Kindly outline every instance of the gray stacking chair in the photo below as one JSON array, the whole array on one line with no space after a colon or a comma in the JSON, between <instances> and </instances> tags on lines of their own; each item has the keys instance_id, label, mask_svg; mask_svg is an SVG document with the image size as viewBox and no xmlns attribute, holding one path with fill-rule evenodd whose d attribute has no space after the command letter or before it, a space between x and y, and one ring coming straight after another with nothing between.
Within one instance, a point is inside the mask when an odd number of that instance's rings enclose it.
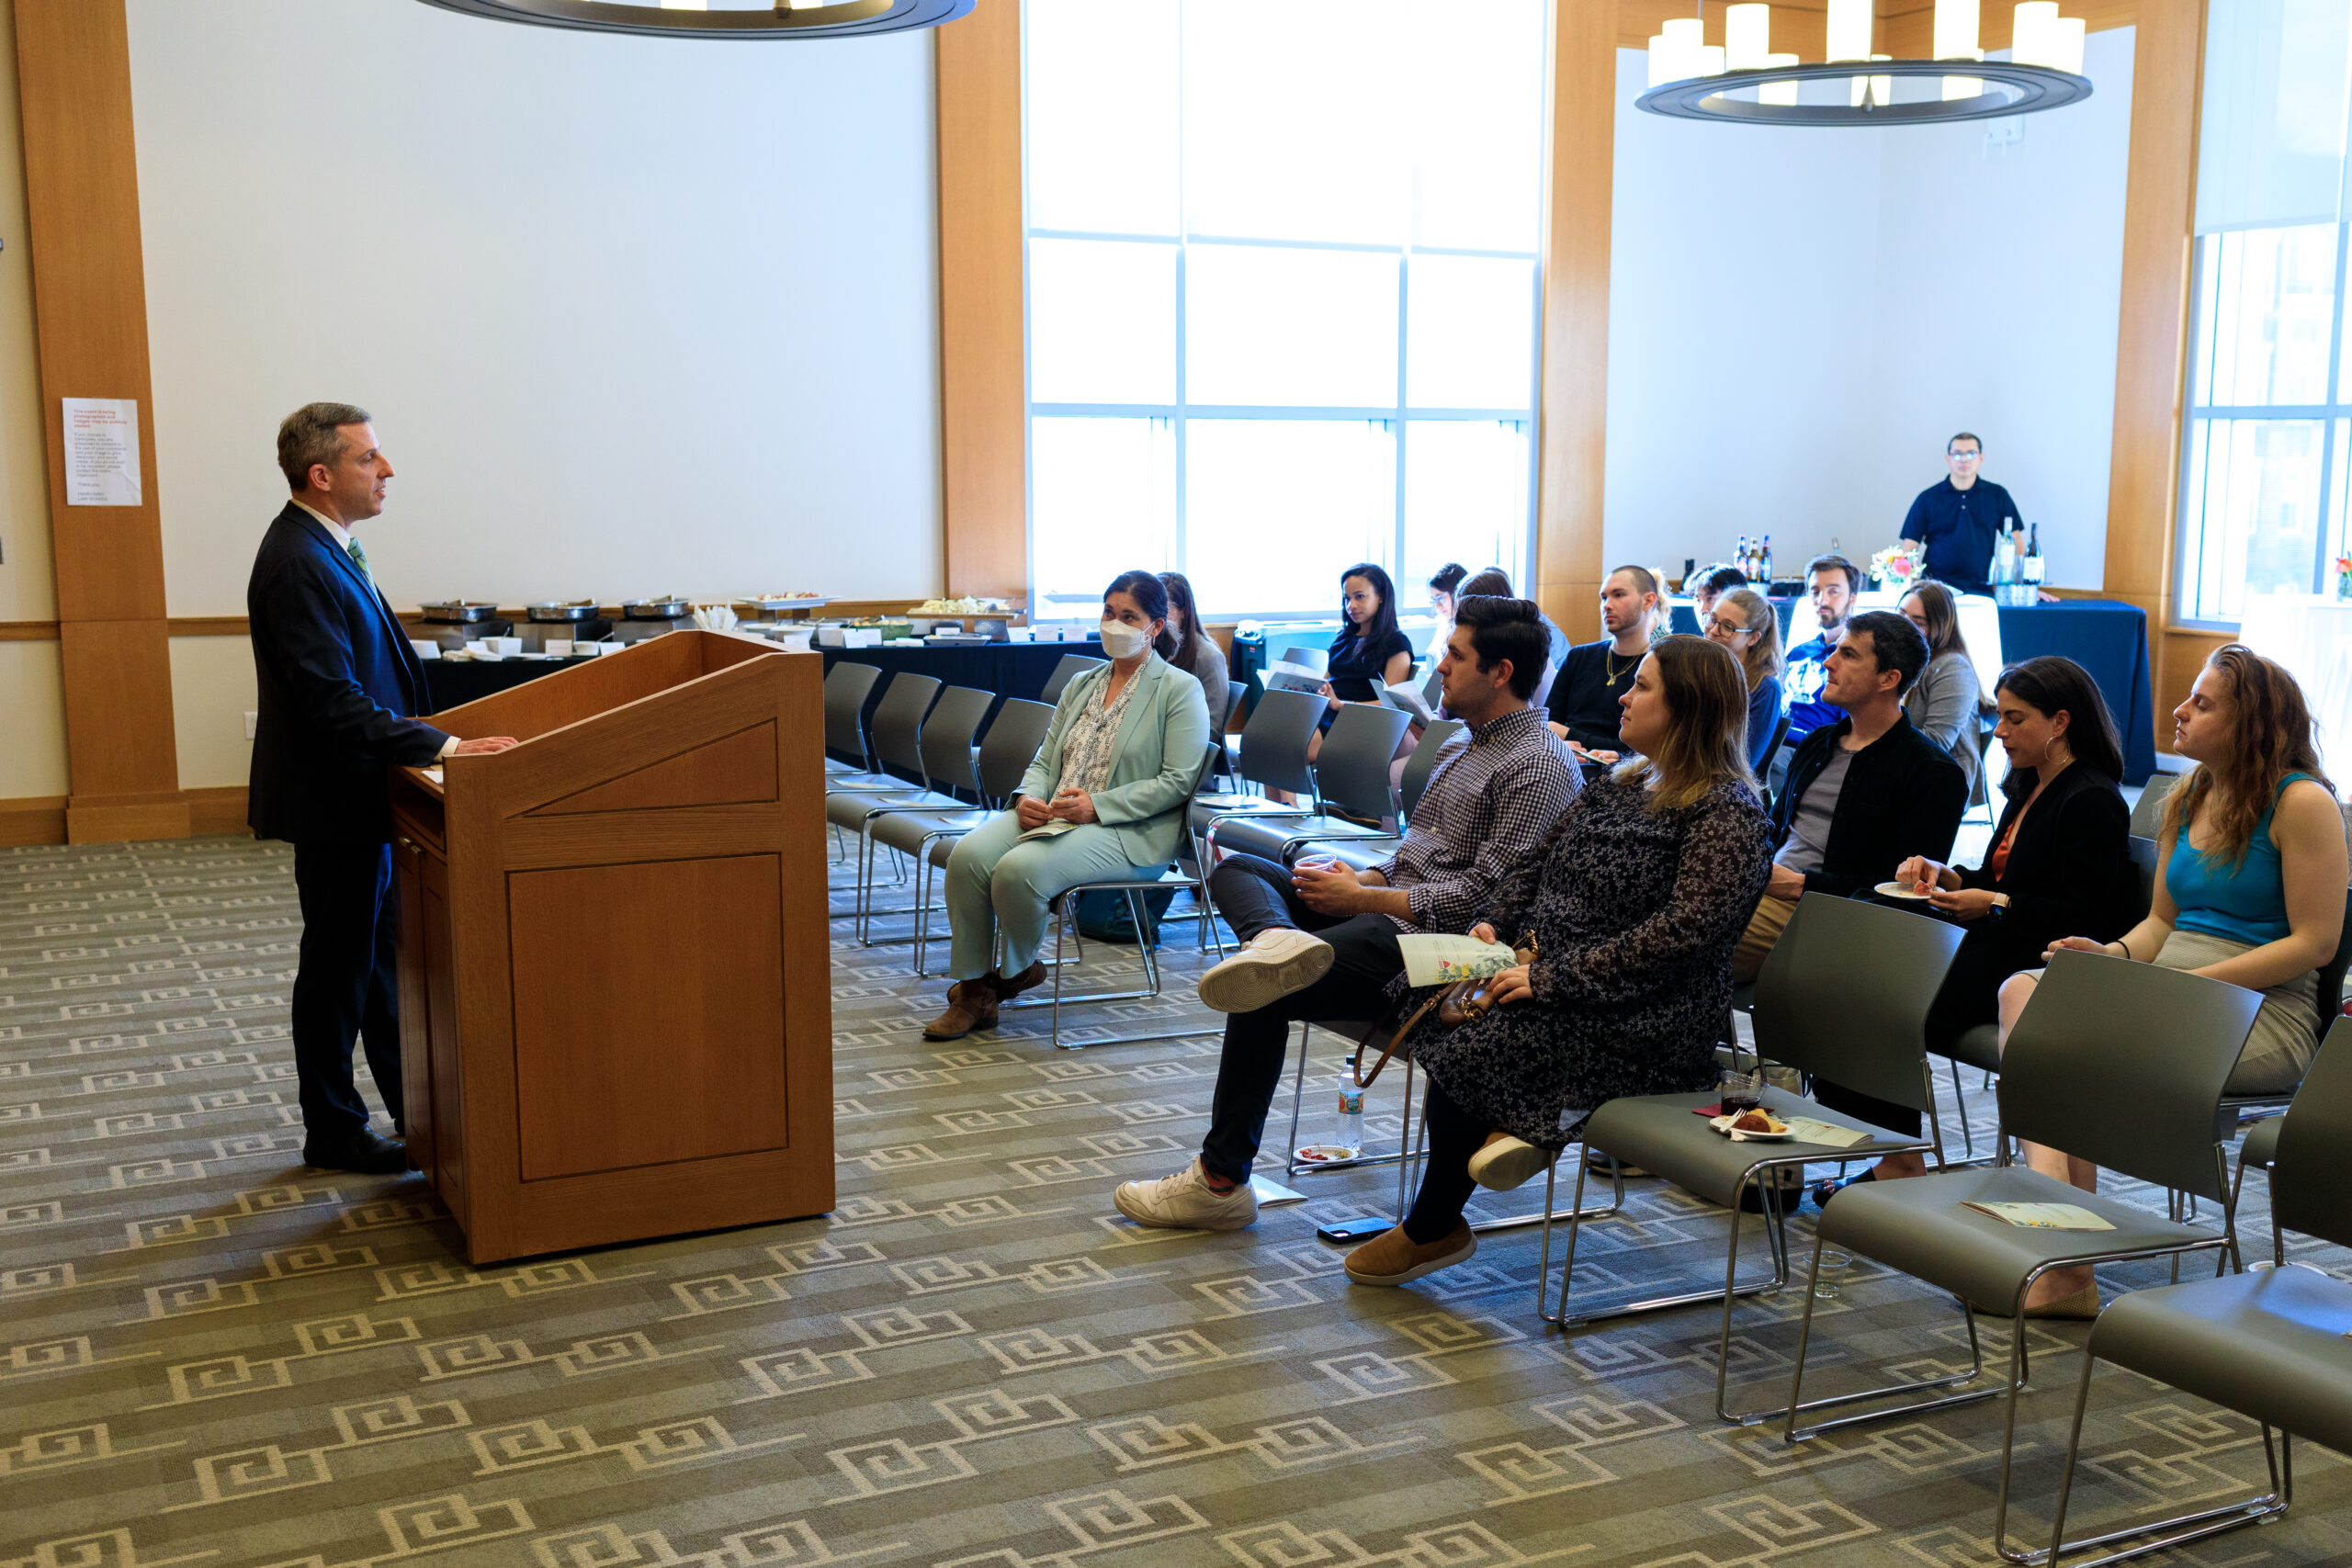
<instances>
[{"instance_id":1,"label":"gray stacking chair","mask_svg":"<svg viewBox=\"0 0 2352 1568\"><path fill-rule=\"evenodd\" d=\"M2068 949L2055 953L2007 1043L1999 1086L1998 1167L1844 1187L1832 1197L1817 1221L1813 1278L1826 1247L1870 1258L1960 1299L1973 1362L1966 1372L1806 1401L1802 1391L1816 1297L1807 1289L1783 1437L1792 1443L1846 1427L2007 1396L1993 1533L1996 1545L2014 1562L2034 1560L2007 1543L2007 1517L2018 1404L2027 1376L2025 1299L2034 1282L2052 1269L2214 1253L2218 1271L2227 1269L2237 1247L2224 1149L2217 1128L2222 1088L2241 1052L2262 999L2260 994L2199 976ZM2149 1184L2211 1199L2224 1214L2222 1229L2183 1224L2006 1162L2010 1136L2044 1145ZM2091 1212L2113 1228L2092 1232L2017 1227L1964 1206L1968 1202L2064 1202ZM1976 1303L2010 1318L2009 1368L2006 1381L1973 1388L1984 1367L1975 1325ZM1797 1427L1800 1414L1932 1390L1954 1391Z\"/></svg>"},{"instance_id":2,"label":"gray stacking chair","mask_svg":"<svg viewBox=\"0 0 2352 1568\"><path fill-rule=\"evenodd\" d=\"M978 801L983 791L977 769L976 736L996 701L993 693L971 687L947 686L940 694L918 735L918 757L928 788L910 794L854 793L827 799L829 823L855 830L860 838L854 928L863 944L874 910L875 823L896 813L934 813L956 808L959 791Z\"/></svg>"},{"instance_id":3,"label":"gray stacking chair","mask_svg":"<svg viewBox=\"0 0 2352 1568\"><path fill-rule=\"evenodd\" d=\"M874 766L863 717L864 705L881 671L876 666L844 660L836 661L827 672L823 684L826 751L853 753L858 760L854 764L828 756L823 762L827 775L853 774Z\"/></svg>"},{"instance_id":4,"label":"gray stacking chair","mask_svg":"<svg viewBox=\"0 0 2352 1568\"><path fill-rule=\"evenodd\" d=\"M980 744L977 766L982 808L895 813L876 819L868 830L869 838L913 857L917 869L914 942L916 975L925 976L923 963L929 940L934 874L945 866L956 841L1006 807L1039 749L1056 711L1051 705L1017 699L1006 699Z\"/></svg>"},{"instance_id":5,"label":"gray stacking chair","mask_svg":"<svg viewBox=\"0 0 2352 1568\"><path fill-rule=\"evenodd\" d=\"M1314 765L1318 810L1294 808L1221 818L1210 824L1202 838L1207 863L1213 863L1219 847L1283 863L1295 846L1317 839L1393 839L1388 824L1399 815L1396 795L1390 784L1390 768L1410 718L1404 711L1385 706L1351 704L1338 712ZM1333 809L1371 820L1372 826L1330 814Z\"/></svg>"},{"instance_id":6,"label":"gray stacking chair","mask_svg":"<svg viewBox=\"0 0 2352 1568\"><path fill-rule=\"evenodd\" d=\"M2164 802L2184 775L2160 772L2151 775L2131 810L2129 830L2133 835L2153 840L2159 837Z\"/></svg>"},{"instance_id":7,"label":"gray stacking chair","mask_svg":"<svg viewBox=\"0 0 2352 1568\"><path fill-rule=\"evenodd\" d=\"M2249 1168L2274 1172L2283 1117L2269 1117L2259 1121L2247 1130L2241 1145L2237 1173L2233 1185L2233 1205L2241 1193L2245 1172ZM2320 1054L2324 1056L2333 1045L2340 1048L2339 1054L2352 1056L2352 1019L2343 1015L2340 1010L2321 1040ZM2275 1201L2271 1212L2274 1265L2284 1265L2283 1236ZM2306 1074L2305 1084L2311 1082L2311 1075ZM2300 1089L2295 1102L2301 1100Z\"/></svg>"},{"instance_id":8,"label":"gray stacking chair","mask_svg":"<svg viewBox=\"0 0 2352 1568\"><path fill-rule=\"evenodd\" d=\"M1990 1163L1992 1156L1976 1157L1962 1089L1961 1067L1965 1065L1982 1071L1984 1087L1989 1089L1999 1066L1998 1026L1985 1023L1962 1032L1948 1056L1967 1157L1963 1164ZM2156 840L2135 834L2128 840L2128 853L2135 873L2137 891L2134 919L2143 919L2151 908L2156 876L2158 846Z\"/></svg>"},{"instance_id":9,"label":"gray stacking chair","mask_svg":"<svg viewBox=\"0 0 2352 1568\"><path fill-rule=\"evenodd\" d=\"M911 784L899 773L884 772L828 779L825 804L827 826L837 834L845 831L862 832L864 821L878 808L944 808L959 804L951 797L934 793L926 786L921 746L922 726L941 683L933 677L899 672L883 696L871 730L876 756L885 770L897 769L913 776ZM856 919L864 900L861 883L851 911L831 917Z\"/></svg>"},{"instance_id":10,"label":"gray stacking chair","mask_svg":"<svg viewBox=\"0 0 2352 1568\"><path fill-rule=\"evenodd\" d=\"M1041 692L1040 700L1050 705L1057 703L1063 691L1073 679L1089 670L1103 664L1105 660L1078 655L1064 655L1051 672Z\"/></svg>"},{"instance_id":11,"label":"gray stacking chair","mask_svg":"<svg viewBox=\"0 0 2352 1568\"><path fill-rule=\"evenodd\" d=\"M2299 1435L2340 1452L2352 1452L2352 1285L2310 1266L2256 1265L2247 1272L2132 1292L2112 1303L2093 1325L2078 1391L2047 1560L2054 1566L2064 1553L2177 1530L2098 1557L2102 1564L2154 1552L2283 1514L2291 1501L2291 1439ZM2101 1359L2222 1406L2260 1424L2269 1472L2269 1492L2192 1513L2066 1542L2064 1531L2091 1380ZM2352 1031L2338 1023L2312 1064L2301 1094L2278 1126L2272 1207L2279 1224L2340 1246L2352 1246Z\"/></svg>"},{"instance_id":12,"label":"gray stacking chair","mask_svg":"<svg viewBox=\"0 0 2352 1568\"><path fill-rule=\"evenodd\" d=\"M1808 892L1758 976L1752 1017L1758 1057L1829 1079L1876 1098L1921 1110L1931 1128L1937 1123L1932 1076L1925 1053L1926 1017L1964 933L1950 923L1860 901ZM1735 1416L1724 1406L1734 1300L1784 1286L1791 1271L1776 1172L1815 1162L1861 1160L1905 1151L1941 1153L1939 1139L1908 1138L1770 1087L1763 1103L1784 1119L1794 1113L1866 1134L1860 1143L1735 1142L1690 1112L1716 1099L1713 1091L1619 1099L1597 1108L1583 1131L1586 1149L1651 1172L1731 1211L1731 1227L1724 1287L1570 1312L1568 1304L1588 1166L1579 1160L1557 1315L1543 1314L1564 1326L1703 1301L1722 1301L1716 1403L1717 1416L1747 1426L1770 1417L1771 1410ZM1742 1194L1752 1184L1762 1197L1770 1279L1744 1286L1736 1281ZM1548 1227L1541 1270L1548 1274Z\"/></svg>"},{"instance_id":13,"label":"gray stacking chair","mask_svg":"<svg viewBox=\"0 0 2352 1568\"><path fill-rule=\"evenodd\" d=\"M871 753L876 764L872 771L831 775L825 780L828 796L841 793L903 793L923 777L919 740L922 723L943 684L934 677L902 671L894 674L876 707L869 733ZM889 771L892 767L904 771L899 774Z\"/></svg>"},{"instance_id":14,"label":"gray stacking chair","mask_svg":"<svg viewBox=\"0 0 2352 1568\"><path fill-rule=\"evenodd\" d=\"M1059 1037L1060 1011L1065 1003L1150 999L1160 996L1162 982L1153 942L1147 935L1152 929L1142 896L1165 888L1190 888L1198 906L1200 939L1204 951L1215 943L1221 957L1224 951L1209 910L1204 873L1197 866L1192 873L1176 866L1162 868L1157 877L1118 878L1074 885L1057 896L1048 908L1055 929L1055 954L1049 962L1052 982L1047 997L1012 999L1002 1005L1008 1010L1044 1005L1051 1009L1049 1040L1060 1049L1186 1038L1216 1031L1221 1025L1118 1036L1111 1039L1064 1043ZM1145 987L1064 996L1062 980L1066 964L1062 952L1063 935L1074 923L1077 898L1085 893L1098 890L1115 891L1126 897L1146 981ZM1221 750L1212 743L1204 748L1193 780L1193 793L1196 795Z\"/></svg>"},{"instance_id":15,"label":"gray stacking chair","mask_svg":"<svg viewBox=\"0 0 2352 1568\"><path fill-rule=\"evenodd\" d=\"M1445 744L1464 727L1461 720L1439 719L1428 725L1404 769L1399 784L1399 829L1408 827ZM1306 842L1293 847L1293 861L1309 853L1329 854L1359 872L1376 868L1392 857L1404 840L1401 832L1376 838L1350 838Z\"/></svg>"},{"instance_id":16,"label":"gray stacking chair","mask_svg":"<svg viewBox=\"0 0 2352 1568\"><path fill-rule=\"evenodd\" d=\"M1326 647L1290 645L1273 653L1272 657L1276 661L1295 663L1328 674L1329 651Z\"/></svg>"},{"instance_id":17,"label":"gray stacking chair","mask_svg":"<svg viewBox=\"0 0 2352 1568\"><path fill-rule=\"evenodd\" d=\"M1292 805L1272 801L1261 792L1278 790L1312 795L1316 784L1308 759L1309 744L1327 705L1324 698L1309 694L1272 689L1262 694L1240 734L1240 754L1234 769L1243 782L1256 785L1261 793L1252 795L1196 797L1190 805L1189 829L1195 841L1195 861L1204 856L1203 835L1223 817L1258 812L1284 813L1295 810Z\"/></svg>"}]
</instances>

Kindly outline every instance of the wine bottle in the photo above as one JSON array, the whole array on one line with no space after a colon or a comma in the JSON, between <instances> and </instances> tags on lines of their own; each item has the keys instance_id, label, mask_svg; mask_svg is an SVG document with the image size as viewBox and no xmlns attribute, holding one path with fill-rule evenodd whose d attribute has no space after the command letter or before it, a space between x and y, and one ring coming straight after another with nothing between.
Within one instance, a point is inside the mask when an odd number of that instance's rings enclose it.
<instances>
[{"instance_id":1,"label":"wine bottle","mask_svg":"<svg viewBox=\"0 0 2352 1568\"><path fill-rule=\"evenodd\" d=\"M1769 533L1764 536L1760 554L1758 581L1768 586L1773 575L1773 558Z\"/></svg>"},{"instance_id":2,"label":"wine bottle","mask_svg":"<svg viewBox=\"0 0 2352 1568\"><path fill-rule=\"evenodd\" d=\"M2028 585L2038 589L2043 581L2046 566L2038 544L2038 524L2030 525L2027 552L2024 562L2023 581Z\"/></svg>"},{"instance_id":3,"label":"wine bottle","mask_svg":"<svg viewBox=\"0 0 2352 1568\"><path fill-rule=\"evenodd\" d=\"M1735 564L1745 575L1748 562L1749 540L1747 535L1742 534L1738 536L1737 549L1733 558Z\"/></svg>"}]
</instances>

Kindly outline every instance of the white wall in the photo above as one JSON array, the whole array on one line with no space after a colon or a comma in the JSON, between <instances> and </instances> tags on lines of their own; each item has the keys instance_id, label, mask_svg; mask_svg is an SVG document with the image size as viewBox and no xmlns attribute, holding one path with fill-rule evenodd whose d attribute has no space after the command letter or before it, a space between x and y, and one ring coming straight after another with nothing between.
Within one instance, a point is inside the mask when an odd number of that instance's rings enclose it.
<instances>
[{"instance_id":1,"label":"white wall","mask_svg":"<svg viewBox=\"0 0 2352 1568\"><path fill-rule=\"evenodd\" d=\"M332 397L368 405L398 471L387 513L368 533L374 570L397 604L459 591L513 604L531 598L814 588L853 597L923 596L940 581L931 35L763 43L626 39L487 22L404 0L130 0L130 36L168 593L174 615L241 614L253 547L286 493L272 463L276 423L301 401Z\"/></svg>"},{"instance_id":2,"label":"white wall","mask_svg":"<svg viewBox=\"0 0 2352 1568\"><path fill-rule=\"evenodd\" d=\"M1836 540L1855 559L1894 542L1912 497L1940 477L1944 439L1965 427L1987 441L1986 477L2006 485L2041 531L2053 584L2095 588L2102 582L2133 37L2127 28L2090 34L2085 67L2097 90L2085 104L2018 118L2018 142L1987 150L1984 123L1853 130L1723 126L1672 121L1633 107L1645 84L1642 52L1621 50L1613 204L1605 555L1668 566L1726 556L1739 533L1770 532L1782 570Z\"/></svg>"}]
</instances>

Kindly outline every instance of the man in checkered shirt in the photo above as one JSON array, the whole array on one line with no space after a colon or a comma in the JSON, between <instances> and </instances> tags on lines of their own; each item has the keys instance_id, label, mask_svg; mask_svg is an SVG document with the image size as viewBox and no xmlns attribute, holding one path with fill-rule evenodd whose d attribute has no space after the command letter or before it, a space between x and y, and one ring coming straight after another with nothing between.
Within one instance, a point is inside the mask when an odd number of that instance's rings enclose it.
<instances>
[{"instance_id":1,"label":"man in checkered shirt","mask_svg":"<svg viewBox=\"0 0 2352 1568\"><path fill-rule=\"evenodd\" d=\"M1577 764L1528 701L1549 658L1549 637L1536 605L1521 599L1464 597L1441 665L1445 709L1467 727L1445 744L1394 857L1362 874L1333 858L1304 860L1291 869L1247 853L1227 855L1208 879L1212 897L1245 946L1201 977L1203 1003L1228 1015L1209 1131L1197 1159L1173 1178L1121 1184L1113 1196L1118 1210L1141 1224L1179 1228L1238 1229L1256 1218L1249 1175L1286 1060L1290 1026L1295 1021L1372 1019L1385 1013L1387 987L1405 966L1396 939L1400 931L1464 934L1485 915L1501 876L1529 855L1581 785Z\"/></svg>"}]
</instances>

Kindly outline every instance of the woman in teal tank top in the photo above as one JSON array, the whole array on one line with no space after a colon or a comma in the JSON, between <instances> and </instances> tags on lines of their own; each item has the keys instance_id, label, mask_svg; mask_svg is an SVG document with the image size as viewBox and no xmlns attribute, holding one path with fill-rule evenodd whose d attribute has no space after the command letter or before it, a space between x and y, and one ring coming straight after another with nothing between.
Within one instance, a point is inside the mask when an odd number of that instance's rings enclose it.
<instances>
[{"instance_id":1,"label":"woman in teal tank top","mask_svg":"<svg viewBox=\"0 0 2352 1568\"><path fill-rule=\"evenodd\" d=\"M2073 936L2053 944L2155 964L2263 992L2264 1002L2226 1089L2230 1095L2291 1095L2316 1051L2321 1028L2316 970L2332 960L2342 936L2348 876L2345 816L2319 766L2308 707L2290 671L2234 643L2216 650L2200 671L2189 696L2175 712L2174 750L2197 763L2165 802L2157 881L2148 915L2116 942ZM2099 1303L2089 1269L2046 1274L2027 1302L2030 1314L2095 1316ZM2096 1166L2052 1150L2027 1145L2030 1167L2096 1191ZM2002 1042L2033 993L2035 976L2012 976L2000 993Z\"/></svg>"}]
</instances>

